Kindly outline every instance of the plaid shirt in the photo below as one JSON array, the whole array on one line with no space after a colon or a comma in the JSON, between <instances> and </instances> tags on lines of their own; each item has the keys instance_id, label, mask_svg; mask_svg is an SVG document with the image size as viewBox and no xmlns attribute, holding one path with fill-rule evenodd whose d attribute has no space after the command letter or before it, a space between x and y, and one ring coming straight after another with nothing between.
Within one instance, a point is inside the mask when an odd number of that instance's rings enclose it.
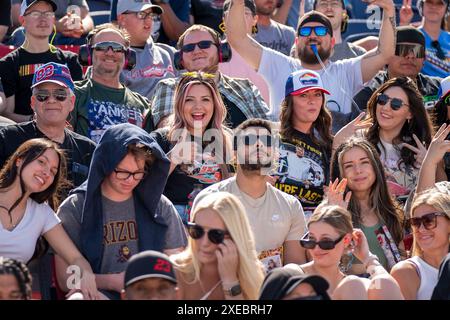
<instances>
[{"instance_id":1,"label":"plaid shirt","mask_svg":"<svg viewBox=\"0 0 450 320\"><path fill-rule=\"evenodd\" d=\"M247 79L233 78L227 76L221 73L218 84L218 89L221 94L237 106L248 119L251 118L258 118L267 119L266 113L270 110L262 98L259 89L248 80ZM160 81L156 87L155 90L151 105L154 124L157 125L161 119L172 114L173 112L173 108L175 88L180 78L168 78Z\"/></svg>"}]
</instances>

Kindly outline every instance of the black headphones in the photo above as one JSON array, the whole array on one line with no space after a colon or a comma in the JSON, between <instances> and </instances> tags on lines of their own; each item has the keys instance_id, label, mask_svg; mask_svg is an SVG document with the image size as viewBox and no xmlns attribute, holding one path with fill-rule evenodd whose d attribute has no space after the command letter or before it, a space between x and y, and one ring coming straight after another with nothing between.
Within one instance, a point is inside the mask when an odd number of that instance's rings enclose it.
<instances>
[{"instance_id":1,"label":"black headphones","mask_svg":"<svg viewBox=\"0 0 450 320\"><path fill-rule=\"evenodd\" d=\"M219 44L215 43L214 45L216 45L218 49L219 59L219 63L225 62L229 62L231 60L232 54L231 47L228 42L224 41L222 43L222 40ZM181 70L185 69L183 65L183 59L182 57L183 53L181 49L175 52L174 57L174 66L177 70Z\"/></svg>"},{"instance_id":2,"label":"black headphones","mask_svg":"<svg viewBox=\"0 0 450 320\"><path fill-rule=\"evenodd\" d=\"M80 46L78 55L78 59L79 63L83 66L88 66L92 65L92 59L93 51L91 42L93 37L96 33L90 32L86 38L88 44ZM135 50L128 47L125 53L125 60L123 68L127 70L132 70L136 65L136 61L137 59Z\"/></svg>"}]
</instances>

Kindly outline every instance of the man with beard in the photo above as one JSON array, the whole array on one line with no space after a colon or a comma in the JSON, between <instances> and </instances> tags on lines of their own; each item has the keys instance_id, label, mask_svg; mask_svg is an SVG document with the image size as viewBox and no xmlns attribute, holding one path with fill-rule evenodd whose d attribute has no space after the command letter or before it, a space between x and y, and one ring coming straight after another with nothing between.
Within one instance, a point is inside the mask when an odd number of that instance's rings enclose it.
<instances>
[{"instance_id":1,"label":"man with beard","mask_svg":"<svg viewBox=\"0 0 450 320\"><path fill-rule=\"evenodd\" d=\"M236 175L213 185L201 191L194 200L193 210L203 197L213 192L225 191L233 194L238 197L244 206L255 237L256 250L259 254L259 258L265 263L267 268L271 259L281 264L294 263L300 264L306 260L305 251L299 244L299 240L305 232L305 219L301 203L295 198L277 189L267 182L267 176L270 172L273 160L274 135L269 121L260 119L249 119L242 123L236 130L234 137L234 145L236 161Z\"/></svg>"},{"instance_id":2,"label":"man with beard","mask_svg":"<svg viewBox=\"0 0 450 320\"><path fill-rule=\"evenodd\" d=\"M359 57L333 62L329 61L335 44L331 22L325 15L316 11L312 11L306 14L300 19L296 41L298 59L283 55L271 49L262 46L245 33L244 0L233 0L233 4L230 10L227 32L227 39L233 47L247 62L264 77L270 87L271 103L272 110L270 115L273 120L278 119L280 111L279 107L284 97L284 84L291 73L300 69L308 69L317 71L322 78L325 88L331 93L327 106L333 114L333 131L335 132L348 122L359 113L357 106L352 103L352 96L383 67L385 63L395 52L395 8L392 0L372 0L370 4L379 5L383 10L383 19L380 31L379 44L378 48ZM317 60L318 55L321 61Z\"/></svg>"},{"instance_id":3,"label":"man with beard","mask_svg":"<svg viewBox=\"0 0 450 320\"><path fill-rule=\"evenodd\" d=\"M22 46L7 55L0 60L0 75L6 98L4 116L18 122L22 122L31 120L33 112L30 106L30 101L32 94L31 86L34 73L43 64L50 62L54 62L67 65L74 80L82 80L82 69L80 64L78 63L76 54L69 52L63 51L49 44L48 39L55 25L55 12L57 8L55 3L50 0L25 0L21 6L19 20L25 29L25 41Z\"/></svg>"},{"instance_id":4,"label":"man with beard","mask_svg":"<svg viewBox=\"0 0 450 320\"><path fill-rule=\"evenodd\" d=\"M119 79L121 71L127 63L130 52L128 36L126 32L112 24L108 23L99 26L91 32L88 38L89 51L92 62L92 75L89 79L75 83L75 90L76 100L75 107L69 116L69 120L75 132L85 136L97 143L107 127L121 123L131 123L143 127L149 132L153 130L153 123L150 115L145 125L143 120L149 110L149 101L138 93L132 91L120 83Z\"/></svg>"},{"instance_id":5,"label":"man with beard","mask_svg":"<svg viewBox=\"0 0 450 320\"><path fill-rule=\"evenodd\" d=\"M439 99L440 78L426 75L420 72L424 64L425 58L425 36L417 29L411 26L397 27L397 34L396 53L387 63L386 70L381 71L362 89L355 95L354 99L360 109L365 111L367 102L374 92L383 84L391 78L407 76L415 80L418 88L423 97L424 105L426 109L433 108L436 103Z\"/></svg>"},{"instance_id":6,"label":"man with beard","mask_svg":"<svg viewBox=\"0 0 450 320\"><path fill-rule=\"evenodd\" d=\"M257 27L258 29L257 33L254 35L254 39L262 45L287 55L289 55L290 51L295 39L295 30L291 27L279 23L271 19L271 14L275 11L277 2L276 0L255 0L256 10L258 17Z\"/></svg>"}]
</instances>

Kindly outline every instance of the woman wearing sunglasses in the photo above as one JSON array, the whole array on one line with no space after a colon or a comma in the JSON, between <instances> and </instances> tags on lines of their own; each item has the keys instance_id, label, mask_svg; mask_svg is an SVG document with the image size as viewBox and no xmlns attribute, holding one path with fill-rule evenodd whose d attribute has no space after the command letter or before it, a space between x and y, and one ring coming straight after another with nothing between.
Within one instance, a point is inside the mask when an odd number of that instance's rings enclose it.
<instances>
[{"instance_id":1,"label":"woman wearing sunglasses","mask_svg":"<svg viewBox=\"0 0 450 320\"><path fill-rule=\"evenodd\" d=\"M58 195L65 186L66 158L63 151L54 143L46 139L31 139L21 145L17 150L8 160L0 172L0 256L11 258L27 263L32 259L36 248L36 243L40 236L44 237L56 253L60 255L68 265L77 266L82 273L81 284L81 290L84 295L93 299L98 298L95 277L89 264L77 249L63 228L60 220L50 206L56 208L59 202Z\"/></svg>"},{"instance_id":2,"label":"woman wearing sunglasses","mask_svg":"<svg viewBox=\"0 0 450 320\"><path fill-rule=\"evenodd\" d=\"M431 140L432 132L432 125L428 115L423 105L423 100L414 81L408 77L399 77L390 79L378 88L372 95L367 104L369 116L367 120L361 121L364 114L362 114L343 128L337 133L333 142L333 148L335 149L359 129L368 128L363 134L376 148L380 154L388 182L389 189L392 194L398 197L406 198L416 185L419 169L422 163Z\"/></svg>"},{"instance_id":3,"label":"woman wearing sunglasses","mask_svg":"<svg viewBox=\"0 0 450 320\"><path fill-rule=\"evenodd\" d=\"M274 174L276 178L275 187L298 198L301 203L306 216L311 215L315 207L323 200L323 186L329 182L329 165L331 154L331 145L333 138L331 131L331 115L326 106L325 94L330 94L323 87L320 75L314 71L302 70L291 74L286 83L284 100L281 107L280 122L280 131L281 139L278 171Z\"/></svg>"},{"instance_id":4,"label":"woman wearing sunglasses","mask_svg":"<svg viewBox=\"0 0 450 320\"><path fill-rule=\"evenodd\" d=\"M438 270L442 261L449 252L450 222L450 182L439 182L429 189L416 195L412 205L412 217L410 221L413 229L414 235L412 258L406 260L399 263L392 269L391 274L397 281L406 300L429 300L438 281Z\"/></svg>"},{"instance_id":5,"label":"woman wearing sunglasses","mask_svg":"<svg viewBox=\"0 0 450 320\"><path fill-rule=\"evenodd\" d=\"M374 253L386 270L390 270L405 254L403 239L404 235L404 213L397 202L389 192L382 164L378 153L372 144L363 138L354 137L342 144L334 153L331 165L331 176L334 182L330 183L327 195L328 204L340 205L348 210L351 214L354 226L361 229L368 241L370 251ZM350 274L365 274L365 269L361 262L351 256L347 266Z\"/></svg>"},{"instance_id":6,"label":"woman wearing sunglasses","mask_svg":"<svg viewBox=\"0 0 450 320\"><path fill-rule=\"evenodd\" d=\"M178 83L175 91L174 106L174 114L167 127L156 130L151 134L166 153L171 161L170 173L164 193L172 202L175 206L185 224L189 221L190 209L196 195L205 187L228 177L228 167L224 165L230 139L230 132L224 123L227 112L217 88L213 75L203 73L191 72L183 75Z\"/></svg>"},{"instance_id":7,"label":"woman wearing sunglasses","mask_svg":"<svg viewBox=\"0 0 450 320\"><path fill-rule=\"evenodd\" d=\"M300 241L302 246L306 249L313 260L300 266L289 264L285 268L296 268L306 274L316 274L326 279L329 284L328 293L333 300L387 299L403 299L398 286L393 279L381 265L377 257L370 252L366 237L360 229L353 229L350 212L340 206L323 204L316 208L308 223L308 231ZM345 274L341 266L341 259L347 250L351 250L354 255L363 262L367 271L370 275L370 279L363 278Z\"/></svg>"},{"instance_id":8,"label":"woman wearing sunglasses","mask_svg":"<svg viewBox=\"0 0 450 320\"><path fill-rule=\"evenodd\" d=\"M235 196L226 192L218 192L207 195L198 202L192 215L192 222L187 225L190 237L187 249L182 253L171 256L175 266L181 299L198 300L220 300L257 299L264 277L263 267L257 256L253 235L243 206Z\"/></svg>"}]
</instances>

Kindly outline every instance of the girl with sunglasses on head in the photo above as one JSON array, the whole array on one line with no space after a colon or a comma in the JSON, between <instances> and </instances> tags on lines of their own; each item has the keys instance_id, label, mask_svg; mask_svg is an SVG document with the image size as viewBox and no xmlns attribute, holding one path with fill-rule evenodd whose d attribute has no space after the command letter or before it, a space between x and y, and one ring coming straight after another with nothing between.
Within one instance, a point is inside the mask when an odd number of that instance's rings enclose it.
<instances>
[{"instance_id":1,"label":"girl with sunglasses on head","mask_svg":"<svg viewBox=\"0 0 450 320\"><path fill-rule=\"evenodd\" d=\"M22 144L8 160L0 172L0 256L16 259L25 263L29 262L35 251L36 243L39 237L43 236L57 254L63 258L68 265L78 266L82 273L81 282L81 292L95 300L97 296L95 277L89 264L77 249L63 228L60 220L50 206L56 208L59 201L57 193L64 189L66 170L66 158L63 152L55 143L45 139L32 139Z\"/></svg>"},{"instance_id":2,"label":"girl with sunglasses on head","mask_svg":"<svg viewBox=\"0 0 450 320\"><path fill-rule=\"evenodd\" d=\"M228 300L257 299L264 277L263 267L257 256L254 239L243 205L234 195L226 192L218 192L207 195L196 204L192 217L192 223L189 223L188 230L190 237L187 249L182 253L171 256L175 266L181 299L196 300Z\"/></svg>"},{"instance_id":3,"label":"girl with sunglasses on head","mask_svg":"<svg viewBox=\"0 0 450 320\"><path fill-rule=\"evenodd\" d=\"M378 153L372 144L363 138L352 137L346 142L340 145L333 155L331 166L331 177L334 182L330 183L327 195L328 203L342 206L350 212L354 226L361 229L367 238L370 250L376 255L383 266L388 270L405 256L403 239L404 235L404 214L398 203L389 192L382 164ZM365 269L361 262L349 255L348 272L354 274L365 274Z\"/></svg>"},{"instance_id":4,"label":"girl with sunglasses on head","mask_svg":"<svg viewBox=\"0 0 450 320\"><path fill-rule=\"evenodd\" d=\"M331 115L326 106L325 94L330 94L324 88L319 74L314 71L302 70L291 74L286 82L285 93L285 98L281 106L280 122L280 129L281 143L279 147L279 154L278 169L275 175L275 187L298 198L302 205L306 217L312 214L315 208L322 200L324 192L323 187L329 182L329 165L331 154L331 146L333 138L331 131Z\"/></svg>"},{"instance_id":5,"label":"girl with sunglasses on head","mask_svg":"<svg viewBox=\"0 0 450 320\"><path fill-rule=\"evenodd\" d=\"M432 132L432 125L428 115L423 105L423 100L414 81L408 77L399 77L388 80L375 91L367 103L369 118L363 121L364 112L337 133L333 142L333 149L335 149L359 129L367 129L362 134L371 143L375 146L380 155L388 182L390 192L397 197L406 198L416 185L419 170L431 140Z\"/></svg>"},{"instance_id":6,"label":"girl with sunglasses on head","mask_svg":"<svg viewBox=\"0 0 450 320\"><path fill-rule=\"evenodd\" d=\"M285 267L298 269L305 274L316 274L326 279L329 284L328 293L333 300L387 299L403 299L398 286L393 279L381 265L377 257L370 252L366 237L360 229L353 229L350 212L340 206L334 205L329 205L324 202L316 208L308 223L308 231L300 241L301 245L307 250L312 258L310 262L299 266L290 264ZM345 274L340 266L342 257L346 250L351 250L355 256L363 262L366 269L370 275L370 279L363 278Z\"/></svg>"},{"instance_id":7,"label":"girl with sunglasses on head","mask_svg":"<svg viewBox=\"0 0 450 320\"><path fill-rule=\"evenodd\" d=\"M438 182L432 187L420 193L416 194L412 206L412 216L410 220L413 229L414 235L412 258L406 260L399 263L391 270L391 274L397 281L406 300L429 300L438 281L438 277L439 267L442 261L449 252L450 226L450 182Z\"/></svg>"},{"instance_id":8,"label":"girl with sunglasses on head","mask_svg":"<svg viewBox=\"0 0 450 320\"><path fill-rule=\"evenodd\" d=\"M205 187L228 177L229 173L228 168L225 164L227 152L230 147L231 133L225 124L227 111L222 100L213 76L202 72L191 72L183 75L178 83L175 91L174 106L174 113L168 126L157 130L151 133L171 161L170 174L165 189L164 194L172 201L185 224L189 221L190 209L196 195Z\"/></svg>"}]
</instances>

